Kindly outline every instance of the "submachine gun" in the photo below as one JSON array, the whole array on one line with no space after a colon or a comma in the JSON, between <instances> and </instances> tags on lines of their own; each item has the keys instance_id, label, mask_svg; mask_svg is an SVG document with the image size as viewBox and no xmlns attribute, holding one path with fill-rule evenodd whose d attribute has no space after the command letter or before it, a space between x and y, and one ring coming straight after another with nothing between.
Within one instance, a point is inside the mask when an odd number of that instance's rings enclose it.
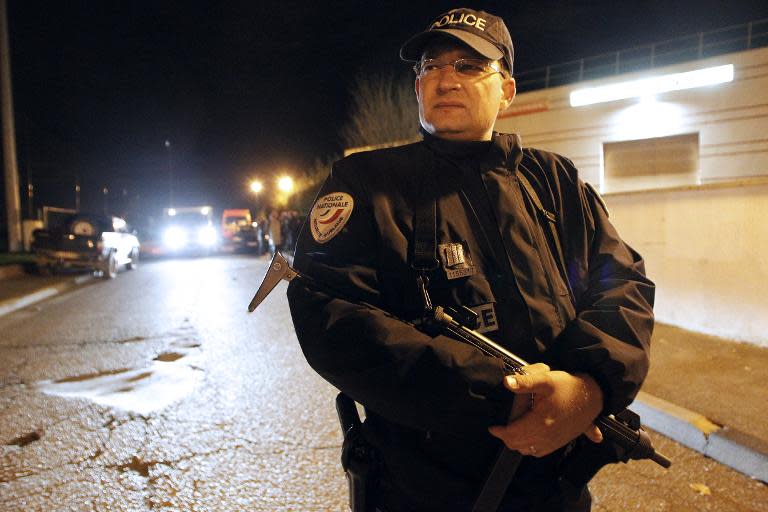
<instances>
[{"instance_id":1,"label":"submachine gun","mask_svg":"<svg viewBox=\"0 0 768 512\"><path fill-rule=\"evenodd\" d=\"M585 484L606 463L648 459L667 469L671 466L671 460L654 449L649 435L641 428L639 415L626 409L619 414L600 416L594 422L602 432L604 441L600 450L592 449L589 445L600 446L590 442L586 451L570 467L570 480L577 484ZM430 331L438 330L459 341L473 346L489 357L500 358L510 374L526 374L524 368L528 363L502 346L476 331L477 315L467 307L449 308L432 305L424 282L419 282L425 301L423 325L428 326ZM273 258L262 283L248 307L249 312L253 312L281 280L291 281L297 278L309 287L381 312L392 318L399 318L391 313L371 304L349 299L339 292L293 269L278 251ZM500 454L475 506L475 511L496 509L509 475L514 474L521 458L520 454L505 449ZM337 398L337 409L345 436L345 448L347 435L353 432L355 436L359 436L359 419L352 400L341 393ZM360 504L365 502L365 485L360 485L361 476L359 472L345 464L350 485L350 493L353 510L366 510ZM363 454L366 458L371 454Z\"/></svg>"}]
</instances>

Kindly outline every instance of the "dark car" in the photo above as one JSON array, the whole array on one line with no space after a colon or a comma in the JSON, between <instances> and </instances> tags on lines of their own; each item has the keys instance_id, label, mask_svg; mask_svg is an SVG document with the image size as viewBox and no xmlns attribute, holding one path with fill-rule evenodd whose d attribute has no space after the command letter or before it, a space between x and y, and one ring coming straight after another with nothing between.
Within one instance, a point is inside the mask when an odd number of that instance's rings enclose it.
<instances>
[{"instance_id":1,"label":"dark car","mask_svg":"<svg viewBox=\"0 0 768 512\"><path fill-rule=\"evenodd\" d=\"M64 268L76 268L100 271L104 278L115 278L120 266L125 265L129 269L135 268L138 264L140 245L135 233L131 232L126 222L122 218L104 215L78 213L65 216L61 221L48 229L34 230L32 248L38 269L44 273L56 272Z\"/></svg>"},{"instance_id":2,"label":"dark car","mask_svg":"<svg viewBox=\"0 0 768 512\"><path fill-rule=\"evenodd\" d=\"M260 242L256 228L251 216L250 210L246 209L225 209L222 213L222 219L221 230L223 238L223 247L238 252L255 252L259 254L263 253L263 246Z\"/></svg>"}]
</instances>

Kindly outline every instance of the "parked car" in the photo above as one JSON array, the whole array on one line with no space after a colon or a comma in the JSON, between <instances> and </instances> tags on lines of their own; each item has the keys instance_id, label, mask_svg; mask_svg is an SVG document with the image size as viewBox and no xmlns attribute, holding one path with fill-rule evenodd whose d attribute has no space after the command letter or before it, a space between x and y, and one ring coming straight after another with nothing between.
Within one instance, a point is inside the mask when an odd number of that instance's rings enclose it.
<instances>
[{"instance_id":1,"label":"parked car","mask_svg":"<svg viewBox=\"0 0 768 512\"><path fill-rule=\"evenodd\" d=\"M101 272L103 278L115 278L121 265L133 270L139 264L140 244L135 233L131 231L124 219L118 217L96 214L76 213L65 216L56 226L49 229L38 229L33 232L32 250L35 255L36 264L42 273L53 273L65 268L73 268L88 269Z\"/></svg>"},{"instance_id":2,"label":"parked car","mask_svg":"<svg viewBox=\"0 0 768 512\"><path fill-rule=\"evenodd\" d=\"M221 226L224 246L229 249L236 251L247 251L256 252L259 254L263 253L263 246L258 238L255 224L252 219L250 210L246 209L224 209L222 213L222 221Z\"/></svg>"}]
</instances>

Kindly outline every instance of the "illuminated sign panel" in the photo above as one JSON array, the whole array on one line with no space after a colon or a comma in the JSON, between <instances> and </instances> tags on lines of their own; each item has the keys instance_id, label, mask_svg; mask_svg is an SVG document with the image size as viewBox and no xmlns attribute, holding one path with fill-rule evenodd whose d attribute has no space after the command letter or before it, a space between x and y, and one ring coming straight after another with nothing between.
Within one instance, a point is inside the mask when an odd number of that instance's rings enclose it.
<instances>
[{"instance_id":1,"label":"illuminated sign panel","mask_svg":"<svg viewBox=\"0 0 768 512\"><path fill-rule=\"evenodd\" d=\"M570 94L570 104L574 107L638 97L642 97L672 91L688 89L723 83L731 82L734 77L733 65L729 64L687 72L666 75L644 79L576 90Z\"/></svg>"},{"instance_id":2,"label":"illuminated sign panel","mask_svg":"<svg viewBox=\"0 0 768 512\"><path fill-rule=\"evenodd\" d=\"M539 101L523 103L514 103L508 108L506 110L499 114L499 118L503 118L530 114L548 111L550 110L550 105L548 100L542 100L544 101Z\"/></svg>"}]
</instances>

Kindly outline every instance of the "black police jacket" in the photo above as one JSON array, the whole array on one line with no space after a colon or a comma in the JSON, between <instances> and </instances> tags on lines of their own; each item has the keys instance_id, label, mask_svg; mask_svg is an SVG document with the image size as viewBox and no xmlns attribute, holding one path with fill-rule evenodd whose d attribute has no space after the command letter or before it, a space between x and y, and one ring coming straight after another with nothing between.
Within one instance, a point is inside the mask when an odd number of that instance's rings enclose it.
<instances>
[{"instance_id":1,"label":"black police jacket","mask_svg":"<svg viewBox=\"0 0 768 512\"><path fill-rule=\"evenodd\" d=\"M329 382L366 407L365 437L381 451L383 478L416 509L460 509L471 505L501 444L486 431L489 425L505 423L514 396L501 385L504 374L502 362L443 335L428 335L390 315L361 305L366 301L407 320L417 319L424 306L410 264L413 253L414 211L423 201L436 201L436 233L441 265L431 273L429 290L433 303L445 306L465 305L482 313L488 335L528 361L592 375L604 391L605 414L620 411L632 401L647 373L654 286L645 276L641 257L619 238L598 195L580 180L571 161L555 154L521 147L517 135L495 134L491 143L453 144L427 136L428 140L404 146L351 155L335 164L300 235L295 254L294 267L356 300L341 299L292 281L287 292L297 336L309 364ZM556 478L558 451L553 456L523 462L510 493ZM527 193L516 171L526 176L536 198Z\"/></svg>"}]
</instances>

